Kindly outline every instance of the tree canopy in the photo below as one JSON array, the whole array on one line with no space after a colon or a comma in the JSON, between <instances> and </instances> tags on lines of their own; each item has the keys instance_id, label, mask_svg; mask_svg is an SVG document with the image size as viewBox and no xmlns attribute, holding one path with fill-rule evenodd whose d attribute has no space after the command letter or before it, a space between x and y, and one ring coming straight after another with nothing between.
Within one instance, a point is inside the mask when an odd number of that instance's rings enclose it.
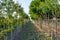
<instances>
[{"instance_id":1,"label":"tree canopy","mask_svg":"<svg viewBox=\"0 0 60 40\"><path fill-rule=\"evenodd\" d=\"M59 15L60 15L59 11L60 12L59 6L60 7L59 3L58 5L58 0L33 0L30 5L30 12L31 18L36 19L41 18L39 19L43 18L41 19L47 19L49 15L49 17L50 19L54 17L58 17L56 18L60 17Z\"/></svg>"},{"instance_id":2,"label":"tree canopy","mask_svg":"<svg viewBox=\"0 0 60 40\"><path fill-rule=\"evenodd\" d=\"M24 19L28 19L28 15L24 13L26 12L23 11L23 8L21 7L22 6L17 3L13 3L15 2L12 0L1 0L0 3L0 38L2 35L3 37L5 33L6 35L6 32L12 31L11 30L16 28L17 26L21 26L23 24L24 20Z\"/></svg>"}]
</instances>

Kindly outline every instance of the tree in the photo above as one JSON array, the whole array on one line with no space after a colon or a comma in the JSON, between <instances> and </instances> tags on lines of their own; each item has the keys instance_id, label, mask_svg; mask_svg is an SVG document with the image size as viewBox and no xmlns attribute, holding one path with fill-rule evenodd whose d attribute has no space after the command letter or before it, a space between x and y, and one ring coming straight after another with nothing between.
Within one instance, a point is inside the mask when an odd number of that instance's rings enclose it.
<instances>
[{"instance_id":1,"label":"tree","mask_svg":"<svg viewBox=\"0 0 60 40\"><path fill-rule=\"evenodd\" d=\"M6 35L6 33L11 31L13 29L18 28L16 27L21 26L23 23L26 17L26 19L28 19L28 15L24 14L26 13L24 12L22 7L20 7L22 6L17 3L13 3L15 2L12 0L1 0L0 3L0 20L1 18L0 23L0 38L2 35L3 37L5 33ZM17 25L18 25L19 26L17 26ZM13 27L13 28L12 29L12 27Z\"/></svg>"},{"instance_id":2,"label":"tree","mask_svg":"<svg viewBox=\"0 0 60 40\"><path fill-rule=\"evenodd\" d=\"M45 19L49 16L49 20L50 19L54 17L54 15L58 16L59 13L58 13L60 9L58 8L60 7L58 3L58 0L40 0L36 1L38 0L33 0L30 5L30 14L32 18L36 19L40 18ZM56 12L55 14L55 10L59 10ZM57 5L57 6L56 7L56 5Z\"/></svg>"}]
</instances>

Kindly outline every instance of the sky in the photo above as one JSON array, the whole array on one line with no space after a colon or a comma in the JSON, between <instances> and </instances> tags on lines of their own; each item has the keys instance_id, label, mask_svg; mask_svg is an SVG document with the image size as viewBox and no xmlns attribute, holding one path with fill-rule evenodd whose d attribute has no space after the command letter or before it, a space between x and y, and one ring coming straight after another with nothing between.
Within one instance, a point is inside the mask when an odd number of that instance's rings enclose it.
<instances>
[{"instance_id":1,"label":"sky","mask_svg":"<svg viewBox=\"0 0 60 40\"><path fill-rule=\"evenodd\" d=\"M19 3L24 9L24 12L28 14L29 12L29 6L32 0L14 0L14 1ZM60 0L59 3L60 5Z\"/></svg>"},{"instance_id":2,"label":"sky","mask_svg":"<svg viewBox=\"0 0 60 40\"><path fill-rule=\"evenodd\" d=\"M14 0L14 1L19 3L24 9L24 12L28 14L29 12L29 6L32 0Z\"/></svg>"}]
</instances>

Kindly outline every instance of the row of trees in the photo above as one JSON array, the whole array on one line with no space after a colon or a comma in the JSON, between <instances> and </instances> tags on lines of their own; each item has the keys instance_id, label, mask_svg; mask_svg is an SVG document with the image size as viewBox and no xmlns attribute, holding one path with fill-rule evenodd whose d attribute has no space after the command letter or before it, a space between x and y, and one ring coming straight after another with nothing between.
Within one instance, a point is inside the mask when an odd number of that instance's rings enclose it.
<instances>
[{"instance_id":1,"label":"row of trees","mask_svg":"<svg viewBox=\"0 0 60 40\"><path fill-rule=\"evenodd\" d=\"M24 14L26 13L24 12L22 7L20 7L22 6L17 3L13 3L15 2L12 0L1 0L0 3L0 37L4 36L6 33L11 31L11 30L16 28L17 27L22 25L24 21L24 19L28 19L28 15Z\"/></svg>"},{"instance_id":2,"label":"row of trees","mask_svg":"<svg viewBox=\"0 0 60 40\"><path fill-rule=\"evenodd\" d=\"M60 18L60 7L59 0L33 0L30 5L30 14L32 19L38 19L38 18L42 19L40 18L44 19L48 19L49 18L50 19L54 17L59 18Z\"/></svg>"},{"instance_id":3,"label":"row of trees","mask_svg":"<svg viewBox=\"0 0 60 40\"><path fill-rule=\"evenodd\" d=\"M30 15L32 19L39 19L40 22L40 26L42 28L42 20L44 20L44 19L48 19L47 23L48 22L48 24L49 24L49 19L54 19L55 20L55 18L60 18L60 4L59 3L60 0L33 0L30 5ZM56 26L56 32L57 32L57 26ZM56 23L57 23L57 20L56 20ZM49 25L47 26L50 27ZM42 39L45 40L45 39ZM49 31L50 32L50 30ZM47 37L47 38L49 38ZM50 28L49 28L50 29ZM57 33L56 33L57 34ZM39 34L38 34L39 35ZM41 38L41 37L40 37ZM50 40L51 40L51 39Z\"/></svg>"}]
</instances>

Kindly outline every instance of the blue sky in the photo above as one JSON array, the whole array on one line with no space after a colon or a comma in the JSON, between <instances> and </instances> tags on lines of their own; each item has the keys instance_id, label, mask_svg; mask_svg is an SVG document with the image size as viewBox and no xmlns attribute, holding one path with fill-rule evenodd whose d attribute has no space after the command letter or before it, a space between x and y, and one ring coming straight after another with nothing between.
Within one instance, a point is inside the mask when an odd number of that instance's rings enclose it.
<instances>
[{"instance_id":1,"label":"blue sky","mask_svg":"<svg viewBox=\"0 0 60 40\"><path fill-rule=\"evenodd\" d=\"M29 6L32 0L14 0L15 2L19 1L17 2L24 8L24 12L27 13L29 13Z\"/></svg>"}]
</instances>

